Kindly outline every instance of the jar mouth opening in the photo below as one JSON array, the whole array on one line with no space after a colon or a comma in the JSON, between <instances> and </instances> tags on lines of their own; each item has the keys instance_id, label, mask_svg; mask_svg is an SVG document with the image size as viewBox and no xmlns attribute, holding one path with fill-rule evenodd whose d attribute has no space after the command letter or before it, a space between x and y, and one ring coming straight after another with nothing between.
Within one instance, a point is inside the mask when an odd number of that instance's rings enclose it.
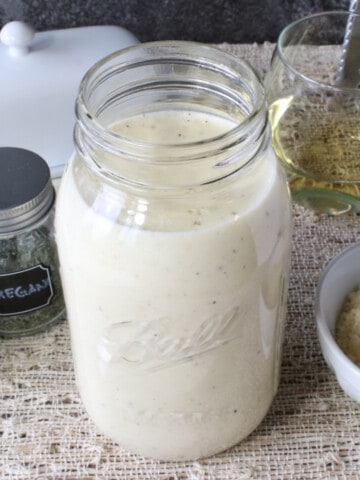
<instances>
[{"instance_id":1,"label":"jar mouth opening","mask_svg":"<svg viewBox=\"0 0 360 480\"><path fill-rule=\"evenodd\" d=\"M93 135L98 136L109 145L121 146L121 148L146 152L156 146L157 151L173 149L184 152L207 148L211 149L238 141L251 130L252 123L265 111L265 98L263 86L257 74L247 62L218 48L195 42L181 41L158 41L136 45L114 53L97 62L85 75L81 83L76 108L77 117L83 128ZM111 92L121 104L130 94L135 96L142 90L150 89L154 92L161 89L161 84L166 88L202 91L210 93L211 88L219 98L232 104L232 113L236 118L231 128L214 136L188 141L171 141L162 143L154 142L118 133L109 127L109 123L103 119L105 110L114 106L114 102L110 97L99 101L98 92L107 85L111 86ZM138 70L144 72L153 69L149 78L142 82L135 78ZM221 88L216 84L216 80L226 79L227 87ZM209 82L203 77L207 74L214 77ZM172 99L169 105L176 106L176 102ZM186 79L186 69L192 70ZM126 88L122 82L128 82Z\"/></svg>"}]
</instances>

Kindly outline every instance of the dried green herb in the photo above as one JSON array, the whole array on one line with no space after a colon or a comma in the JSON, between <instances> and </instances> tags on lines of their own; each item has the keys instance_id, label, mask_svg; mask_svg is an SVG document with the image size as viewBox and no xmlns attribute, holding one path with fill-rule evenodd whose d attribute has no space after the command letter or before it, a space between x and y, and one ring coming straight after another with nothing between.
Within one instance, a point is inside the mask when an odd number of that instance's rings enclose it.
<instances>
[{"instance_id":1,"label":"dried green herb","mask_svg":"<svg viewBox=\"0 0 360 480\"><path fill-rule=\"evenodd\" d=\"M61 320L64 316L65 309L59 272L57 252L51 225L51 218L45 223L33 230L21 232L16 235L7 237L0 236L0 336L5 337L31 334L45 329L48 325ZM39 305L39 297L45 293L48 297L48 303ZM41 276L39 281L39 272Z\"/></svg>"}]
</instances>

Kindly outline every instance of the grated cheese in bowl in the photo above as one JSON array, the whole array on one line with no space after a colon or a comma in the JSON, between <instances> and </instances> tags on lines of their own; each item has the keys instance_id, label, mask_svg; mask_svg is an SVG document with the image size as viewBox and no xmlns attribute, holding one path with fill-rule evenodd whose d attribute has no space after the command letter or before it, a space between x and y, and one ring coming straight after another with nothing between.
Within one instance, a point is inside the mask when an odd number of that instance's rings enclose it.
<instances>
[{"instance_id":1,"label":"grated cheese in bowl","mask_svg":"<svg viewBox=\"0 0 360 480\"><path fill-rule=\"evenodd\" d=\"M340 314L336 322L335 339L341 349L356 365L360 367L360 286L347 295Z\"/></svg>"}]
</instances>

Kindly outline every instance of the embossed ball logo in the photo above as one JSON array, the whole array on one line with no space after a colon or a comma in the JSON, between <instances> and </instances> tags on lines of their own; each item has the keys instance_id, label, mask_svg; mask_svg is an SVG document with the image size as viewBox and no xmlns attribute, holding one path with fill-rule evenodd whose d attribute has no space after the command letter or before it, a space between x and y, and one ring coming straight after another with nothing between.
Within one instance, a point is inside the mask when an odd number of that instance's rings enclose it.
<instances>
[{"instance_id":1,"label":"embossed ball logo","mask_svg":"<svg viewBox=\"0 0 360 480\"><path fill-rule=\"evenodd\" d=\"M239 310L238 306L221 315L215 315L202 321L188 336L177 336L172 330L173 323L171 319L163 318L139 322L125 321L110 325L106 330L106 334L102 339L98 347L98 354L104 363L122 363L131 367L136 367L151 371L158 370L187 361L230 342L236 339L239 335L239 327L238 322Z\"/></svg>"}]
</instances>

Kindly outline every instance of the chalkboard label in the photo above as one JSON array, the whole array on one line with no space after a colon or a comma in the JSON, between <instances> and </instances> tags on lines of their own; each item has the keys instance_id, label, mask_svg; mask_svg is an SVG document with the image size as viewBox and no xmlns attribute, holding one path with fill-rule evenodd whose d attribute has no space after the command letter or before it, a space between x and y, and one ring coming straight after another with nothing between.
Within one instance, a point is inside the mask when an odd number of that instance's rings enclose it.
<instances>
[{"instance_id":1,"label":"chalkboard label","mask_svg":"<svg viewBox=\"0 0 360 480\"><path fill-rule=\"evenodd\" d=\"M54 294L50 273L50 268L40 264L33 267L18 271L6 274L0 274L0 316L7 316L25 313L36 310L49 305Z\"/></svg>"}]
</instances>

